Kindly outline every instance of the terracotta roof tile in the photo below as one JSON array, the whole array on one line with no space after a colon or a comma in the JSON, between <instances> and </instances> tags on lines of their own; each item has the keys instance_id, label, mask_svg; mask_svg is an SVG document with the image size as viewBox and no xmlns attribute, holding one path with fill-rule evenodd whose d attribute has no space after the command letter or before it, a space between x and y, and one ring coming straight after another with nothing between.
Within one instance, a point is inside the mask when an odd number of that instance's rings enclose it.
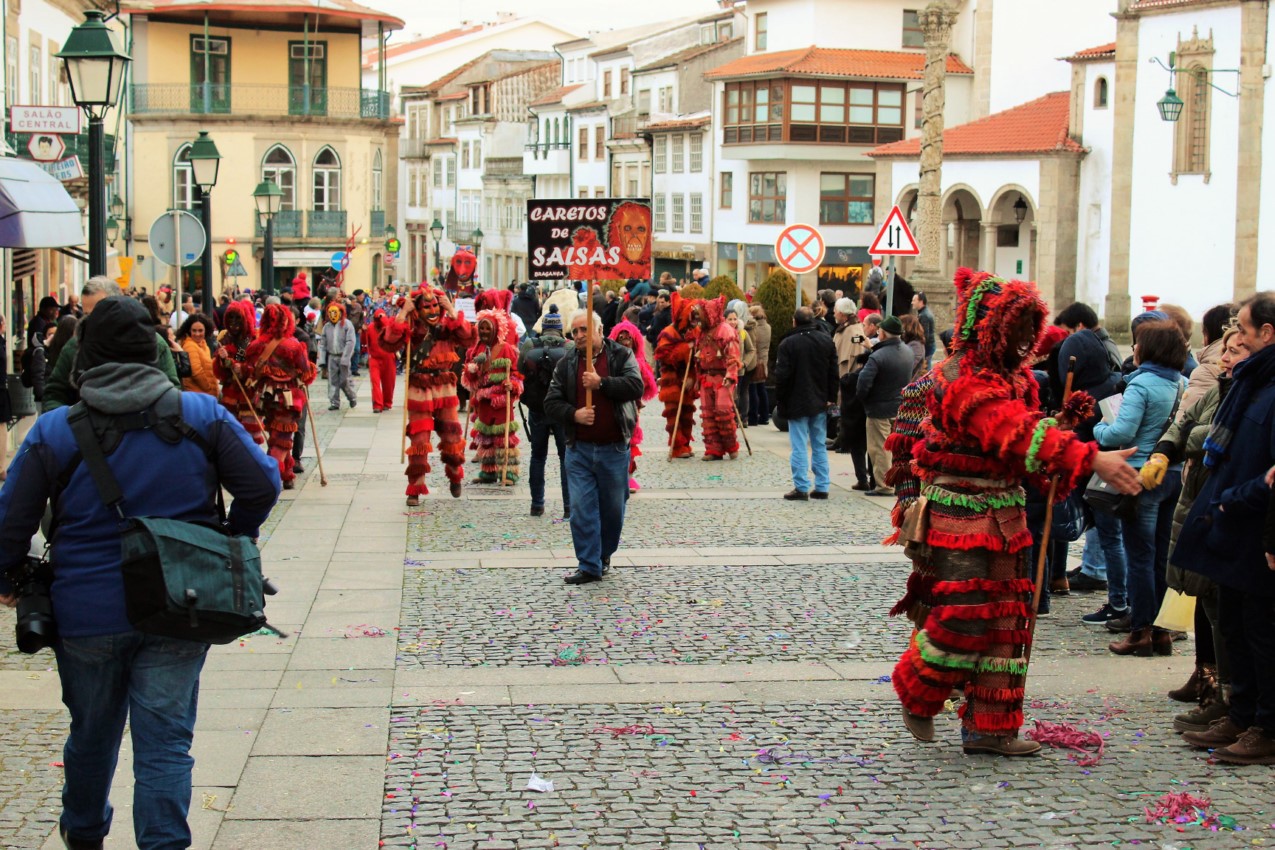
<instances>
[{"instance_id":1,"label":"terracotta roof tile","mask_svg":"<svg viewBox=\"0 0 1275 850\"><path fill-rule=\"evenodd\" d=\"M1061 152L1083 153L1086 149L1069 136L1070 92L1057 92L979 120L947 129L943 135L943 153L945 157L952 155L979 155L994 154L1013 155ZM878 147L869 152L869 156L920 157L920 138L912 138Z\"/></svg>"},{"instance_id":2,"label":"terracotta roof tile","mask_svg":"<svg viewBox=\"0 0 1275 850\"><path fill-rule=\"evenodd\" d=\"M583 87L583 84L574 84L561 87L548 92L531 101L527 106L542 106L560 103L569 94Z\"/></svg>"},{"instance_id":3,"label":"terracotta roof tile","mask_svg":"<svg viewBox=\"0 0 1275 850\"><path fill-rule=\"evenodd\" d=\"M592 101L587 103L577 104L568 108L568 111L589 111L601 109L605 109L608 105L606 101Z\"/></svg>"},{"instance_id":4,"label":"terracotta roof tile","mask_svg":"<svg viewBox=\"0 0 1275 850\"><path fill-rule=\"evenodd\" d=\"M710 116L705 115L689 118L673 119L650 123L644 128L648 132L663 132L702 128L711 122Z\"/></svg>"},{"instance_id":5,"label":"terracotta roof tile","mask_svg":"<svg viewBox=\"0 0 1275 850\"><path fill-rule=\"evenodd\" d=\"M1116 42L1102 45L1081 50L1071 56L1066 57L1066 61L1090 61L1104 59L1114 58L1116 47Z\"/></svg>"},{"instance_id":6,"label":"terracotta roof tile","mask_svg":"<svg viewBox=\"0 0 1275 850\"><path fill-rule=\"evenodd\" d=\"M923 80L925 55L920 52L882 51L812 47L769 53L759 53L733 60L706 73L705 78L709 80L780 74L800 76L881 78ZM972 70L955 55L948 55L947 72L953 74L973 74Z\"/></svg>"},{"instance_id":7,"label":"terracotta roof tile","mask_svg":"<svg viewBox=\"0 0 1275 850\"><path fill-rule=\"evenodd\" d=\"M492 25L486 24L478 24L445 31L429 37L408 42L388 46L384 52L387 60L403 54L423 49L458 38L480 32ZM365 67L376 62L379 54L377 48L363 51L362 61Z\"/></svg>"},{"instance_id":8,"label":"terracotta roof tile","mask_svg":"<svg viewBox=\"0 0 1275 850\"><path fill-rule=\"evenodd\" d=\"M1196 5L1205 2L1211 2L1211 0L1137 0L1129 6L1129 11L1136 11L1167 8Z\"/></svg>"}]
</instances>

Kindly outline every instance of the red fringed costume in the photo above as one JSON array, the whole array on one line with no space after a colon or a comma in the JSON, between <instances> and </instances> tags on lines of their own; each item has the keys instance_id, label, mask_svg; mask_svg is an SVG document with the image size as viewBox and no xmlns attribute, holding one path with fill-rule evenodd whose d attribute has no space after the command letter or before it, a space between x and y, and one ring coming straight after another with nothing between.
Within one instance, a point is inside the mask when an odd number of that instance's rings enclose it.
<instances>
[{"instance_id":1,"label":"red fringed costume","mask_svg":"<svg viewBox=\"0 0 1275 850\"><path fill-rule=\"evenodd\" d=\"M695 301L674 292L671 296L672 323L659 334L656 345L655 355L660 367L658 398L664 403L664 416L673 458L691 457L693 453L690 448L696 399L697 368L691 358L698 332L691 326L691 317ZM678 419L679 399L681 403L681 415Z\"/></svg>"},{"instance_id":2,"label":"red fringed costume","mask_svg":"<svg viewBox=\"0 0 1275 850\"><path fill-rule=\"evenodd\" d=\"M740 333L724 320L725 297L701 300L695 307L699 315L700 331L697 358L702 429L705 448L705 460L718 459L728 455L734 458L738 451L735 408L734 401L740 361Z\"/></svg>"},{"instance_id":3,"label":"red fringed costume","mask_svg":"<svg viewBox=\"0 0 1275 850\"><path fill-rule=\"evenodd\" d=\"M657 386L653 370L647 359L645 340L637 326L627 320L622 320L612 330L608 338L624 345L633 351L643 378L644 391L639 406L639 414L630 444L630 475L629 488L634 491L640 488L634 476L636 469L636 458L642 455L640 447L643 439L643 433L640 423L640 411L645 402L654 398L657 393Z\"/></svg>"},{"instance_id":4,"label":"red fringed costume","mask_svg":"<svg viewBox=\"0 0 1275 850\"><path fill-rule=\"evenodd\" d=\"M213 364L214 373L222 387L221 398L222 403L259 445L265 443L265 436L254 412L256 402L246 384L248 376L243 367L246 351L257 335L255 312L251 305L242 301L232 301L227 306L223 322L224 328L218 335L219 346Z\"/></svg>"},{"instance_id":5,"label":"red fringed costume","mask_svg":"<svg viewBox=\"0 0 1275 850\"><path fill-rule=\"evenodd\" d=\"M307 386L315 379L316 369L309 359L307 347L294 337L295 321L293 311L279 304L265 306L259 335L248 348L244 360L244 373L251 379L245 383L258 400L261 415L269 434L269 454L278 461L283 486L290 490L294 479L292 450L294 437L306 406Z\"/></svg>"},{"instance_id":6,"label":"red fringed costume","mask_svg":"<svg viewBox=\"0 0 1275 850\"><path fill-rule=\"evenodd\" d=\"M393 321L382 310L378 309L369 323L365 325L362 334L364 347L368 354L368 371L371 387L373 413L392 410L395 391L396 375L396 353L404 345L401 337L391 344L385 337Z\"/></svg>"},{"instance_id":7,"label":"red fringed costume","mask_svg":"<svg viewBox=\"0 0 1275 850\"><path fill-rule=\"evenodd\" d=\"M473 290L477 268L477 259L473 252L465 248L459 248L452 257L445 283L445 289L454 298L457 292L464 290Z\"/></svg>"},{"instance_id":8,"label":"red fringed costume","mask_svg":"<svg viewBox=\"0 0 1275 850\"><path fill-rule=\"evenodd\" d=\"M1033 584L1027 563L1032 539L1025 522L1023 480L1046 491L1050 475L1058 475L1058 498L1065 496L1090 470L1096 447L1057 427L1054 420L1041 418L1036 384L1024 361L1032 349L1015 346L1015 328L1026 314L1040 334L1048 311L1034 285L960 268L955 278L958 292L957 327L952 354L912 388L925 386L921 418L908 416L890 444L898 459L909 450L921 497L896 521L914 567L905 597L891 613L905 612L919 628L891 678L905 710L926 719L939 714L954 687L965 688L962 737L1015 737L1023 721L1022 708ZM914 409L920 399L914 391L906 402Z\"/></svg>"},{"instance_id":9,"label":"red fringed costume","mask_svg":"<svg viewBox=\"0 0 1275 850\"><path fill-rule=\"evenodd\" d=\"M461 382L471 392L471 403L474 408L470 447L476 450L475 460L481 466L475 483L498 483L510 487L519 479L518 423L515 411L523 386L521 377L517 371L518 351L516 345L516 333L507 313L500 309L487 309L477 315L477 341L468 351Z\"/></svg>"},{"instance_id":10,"label":"red fringed costume","mask_svg":"<svg viewBox=\"0 0 1275 850\"><path fill-rule=\"evenodd\" d=\"M458 415L457 380L454 368L460 359L460 353L474 340L474 327L449 304L445 313L439 290L423 285L412 294L413 312L403 313L386 327L385 340L390 345L405 344L410 334L410 357L407 393L408 422L406 435L409 439L406 492L408 505L419 505L419 497L429 493L424 476L431 470L427 457L431 450L430 433L435 430L439 434L440 454L453 497L460 497L463 479L464 437Z\"/></svg>"}]
</instances>

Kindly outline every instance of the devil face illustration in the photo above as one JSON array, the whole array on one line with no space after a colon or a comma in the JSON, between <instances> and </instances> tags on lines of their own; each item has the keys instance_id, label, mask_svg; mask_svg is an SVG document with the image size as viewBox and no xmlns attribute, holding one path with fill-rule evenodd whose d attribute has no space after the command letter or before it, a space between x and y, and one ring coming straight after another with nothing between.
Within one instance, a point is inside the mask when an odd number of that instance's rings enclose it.
<instances>
[{"instance_id":1,"label":"devil face illustration","mask_svg":"<svg viewBox=\"0 0 1275 850\"><path fill-rule=\"evenodd\" d=\"M612 217L610 225L609 243L614 246L618 245L625 259L632 263L641 263L650 238L650 214L648 208L636 204L626 203L619 205Z\"/></svg>"}]
</instances>

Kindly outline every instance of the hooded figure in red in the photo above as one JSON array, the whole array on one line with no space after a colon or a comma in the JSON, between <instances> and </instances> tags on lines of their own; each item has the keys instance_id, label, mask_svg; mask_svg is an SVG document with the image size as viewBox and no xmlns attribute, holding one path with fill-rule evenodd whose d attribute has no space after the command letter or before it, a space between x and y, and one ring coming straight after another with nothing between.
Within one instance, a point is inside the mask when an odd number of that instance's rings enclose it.
<instances>
[{"instance_id":1,"label":"hooded figure in red","mask_svg":"<svg viewBox=\"0 0 1275 850\"><path fill-rule=\"evenodd\" d=\"M284 488L291 489L295 478L292 450L294 437L307 404L307 387L315 380L316 369L309 359L307 347L294 337L295 319L292 311L280 304L271 304L264 308L259 336L247 349L243 366L248 379L247 384L256 396L262 418L269 433L269 454L277 460Z\"/></svg>"},{"instance_id":2,"label":"hooded figure in red","mask_svg":"<svg viewBox=\"0 0 1275 850\"><path fill-rule=\"evenodd\" d=\"M431 451L430 432L438 432L440 451L452 496L459 498L462 492L464 453L464 437L458 416L457 377L454 368L460 359L460 353L474 340L474 327L456 309L444 291L423 285L403 302L397 318L386 325L384 339L387 346L407 345L409 351L407 401L408 423L406 437L411 441L407 451L407 505L418 506L421 496L429 493L424 477L430 470L428 458Z\"/></svg>"},{"instance_id":3,"label":"hooded figure in red","mask_svg":"<svg viewBox=\"0 0 1275 850\"><path fill-rule=\"evenodd\" d=\"M456 292L463 290L472 291L475 282L477 269L477 259L473 252L464 248L459 248L452 258L445 284L446 291L454 296Z\"/></svg>"},{"instance_id":4,"label":"hooded figure in red","mask_svg":"<svg viewBox=\"0 0 1275 850\"><path fill-rule=\"evenodd\" d=\"M645 340L639 328L627 320L623 320L614 327L609 335L610 339L628 347L633 352L642 375L644 388L643 395L638 404L639 414L630 444L630 453L631 457L629 487L631 492L636 492L640 487L634 476L636 469L636 458L642 454L640 447L643 439L643 434L640 423L640 411L645 402L655 397L658 390L655 377L651 366L648 362Z\"/></svg>"},{"instance_id":5,"label":"hooded figure in red","mask_svg":"<svg viewBox=\"0 0 1275 850\"><path fill-rule=\"evenodd\" d=\"M691 318L695 302L674 291L671 296L672 321L660 334L656 341L655 357L660 367L658 396L664 404L664 416L673 458L688 458L694 456L690 448L697 391L698 373L693 355L699 331L692 326Z\"/></svg>"},{"instance_id":6,"label":"hooded figure in red","mask_svg":"<svg viewBox=\"0 0 1275 850\"><path fill-rule=\"evenodd\" d=\"M1036 382L1028 364L1048 312L1033 283L1001 280L986 273L960 269L955 277L958 293L957 326L951 354L911 387L923 392L923 413L894 442L895 458L909 456L921 497L895 520L914 567L905 596L891 613L906 613L918 629L891 676L908 730L921 741L933 740L933 717L941 711L953 688L963 688L966 699L961 709L963 749L967 752L1026 756L1039 750L1039 743L1018 739L1031 630L1033 582L1028 561L1032 543L1025 516L1023 479L1047 492L1051 475L1057 479L1060 499L1094 469L1127 493L1138 486L1136 475L1118 453L1098 453L1095 444L1080 441L1066 428L1087 418L1093 400L1083 392L1072 395L1057 418L1041 418Z\"/></svg>"},{"instance_id":7,"label":"hooded figure in red","mask_svg":"<svg viewBox=\"0 0 1275 850\"><path fill-rule=\"evenodd\" d=\"M250 393L246 383L248 377L243 368L246 353L249 346L256 338L257 332L254 310L250 304L238 300L229 302L226 308L222 330L217 334L218 345L213 364L214 374L221 385L221 402L239 421L258 444L264 444L265 438L256 411L257 399Z\"/></svg>"},{"instance_id":8,"label":"hooded figure in red","mask_svg":"<svg viewBox=\"0 0 1275 850\"><path fill-rule=\"evenodd\" d=\"M299 271L291 282L291 287L294 303L301 304L309 301L312 296L310 287L307 282L307 277L305 271Z\"/></svg>"},{"instance_id":9,"label":"hooded figure in red","mask_svg":"<svg viewBox=\"0 0 1275 850\"><path fill-rule=\"evenodd\" d=\"M393 343L387 341L386 334L392 322L383 309L377 309L374 313L371 321L365 325L362 332L363 344L369 355L369 377L371 386L373 413L392 410L396 379L396 353L403 347L401 337Z\"/></svg>"},{"instance_id":10,"label":"hooded figure in red","mask_svg":"<svg viewBox=\"0 0 1275 850\"><path fill-rule=\"evenodd\" d=\"M514 412L523 388L522 378L517 371L518 353L516 346L516 335L508 313L500 309L487 309L477 315L477 341L468 351L462 381L471 394L473 409L473 427L470 447L476 449L475 461L481 466L475 483L499 483L503 486L513 486L519 478L518 423Z\"/></svg>"},{"instance_id":11,"label":"hooded figure in red","mask_svg":"<svg viewBox=\"0 0 1275 850\"><path fill-rule=\"evenodd\" d=\"M698 364L702 427L705 446L704 461L720 460L725 456L735 459L738 452L735 405L734 401L740 362L740 343L739 332L725 321L725 297L701 300L696 306L693 322L699 327L699 345L696 353Z\"/></svg>"}]
</instances>

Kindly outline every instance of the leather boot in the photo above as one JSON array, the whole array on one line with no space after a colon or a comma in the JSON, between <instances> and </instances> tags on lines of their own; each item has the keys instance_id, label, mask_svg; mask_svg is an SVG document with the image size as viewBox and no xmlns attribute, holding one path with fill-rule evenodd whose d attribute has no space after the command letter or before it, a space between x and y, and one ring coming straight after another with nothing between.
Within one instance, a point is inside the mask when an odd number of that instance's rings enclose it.
<instances>
[{"instance_id":1,"label":"leather boot","mask_svg":"<svg viewBox=\"0 0 1275 850\"><path fill-rule=\"evenodd\" d=\"M1168 697L1175 701L1186 703L1199 703L1204 694L1204 683L1207 666L1197 663L1192 674L1185 684L1168 692Z\"/></svg>"},{"instance_id":2,"label":"leather boot","mask_svg":"<svg viewBox=\"0 0 1275 850\"><path fill-rule=\"evenodd\" d=\"M1173 633L1165 629L1153 628L1151 638L1153 653L1158 656L1171 656L1173 652Z\"/></svg>"},{"instance_id":3,"label":"leather boot","mask_svg":"<svg viewBox=\"0 0 1275 850\"><path fill-rule=\"evenodd\" d=\"M1109 650L1113 653L1119 655L1133 655L1141 657L1150 657L1153 653L1152 630L1149 626L1132 630L1124 639L1109 644Z\"/></svg>"},{"instance_id":4,"label":"leather boot","mask_svg":"<svg viewBox=\"0 0 1275 850\"><path fill-rule=\"evenodd\" d=\"M1016 736L985 736L971 737L963 743L963 750L965 754L990 754L1014 757L1034 755L1040 751L1041 746L1038 742L1020 739Z\"/></svg>"},{"instance_id":5,"label":"leather boot","mask_svg":"<svg viewBox=\"0 0 1275 850\"><path fill-rule=\"evenodd\" d=\"M918 741L929 743L935 740L933 719L910 713L905 707L901 709L904 724L911 735Z\"/></svg>"},{"instance_id":6,"label":"leather boot","mask_svg":"<svg viewBox=\"0 0 1275 850\"><path fill-rule=\"evenodd\" d=\"M1196 749L1214 749L1228 746L1235 743L1247 731L1247 727L1241 727L1235 724L1228 715L1212 723L1205 732L1187 732L1182 735L1183 741Z\"/></svg>"}]
</instances>

